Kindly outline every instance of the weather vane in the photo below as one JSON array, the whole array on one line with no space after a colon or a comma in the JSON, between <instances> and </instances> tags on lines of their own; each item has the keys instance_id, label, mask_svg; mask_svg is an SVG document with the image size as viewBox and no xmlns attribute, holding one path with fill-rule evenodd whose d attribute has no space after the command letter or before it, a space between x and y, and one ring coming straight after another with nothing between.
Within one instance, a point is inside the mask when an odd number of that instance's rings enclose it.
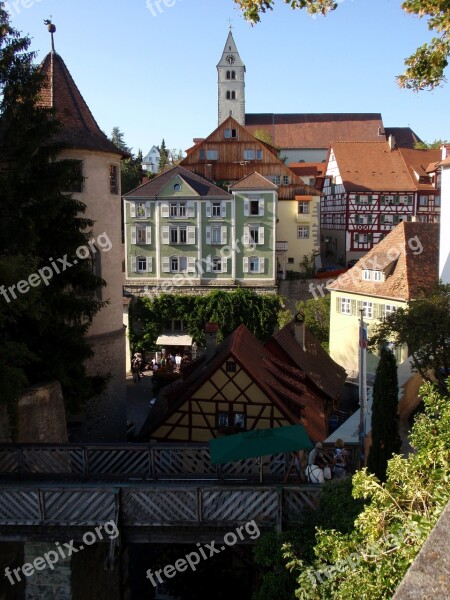
<instances>
[{"instance_id":1,"label":"weather vane","mask_svg":"<svg viewBox=\"0 0 450 600\"><path fill-rule=\"evenodd\" d=\"M56 26L52 23L52 15L50 15L50 19L48 19L44 20L44 24L46 24L49 32L51 33L51 38L52 52L56 51L55 50L54 45L54 34L56 30Z\"/></svg>"}]
</instances>

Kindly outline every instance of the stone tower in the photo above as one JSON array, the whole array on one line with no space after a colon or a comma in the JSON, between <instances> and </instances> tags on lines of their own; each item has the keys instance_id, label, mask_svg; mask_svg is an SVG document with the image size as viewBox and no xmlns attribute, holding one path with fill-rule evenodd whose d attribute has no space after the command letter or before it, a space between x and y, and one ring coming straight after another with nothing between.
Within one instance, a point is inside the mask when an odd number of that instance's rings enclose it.
<instances>
[{"instance_id":1,"label":"stone tower","mask_svg":"<svg viewBox=\"0 0 450 600\"><path fill-rule=\"evenodd\" d=\"M232 33L230 29L226 43L220 60L217 66L218 76L218 126L227 118L231 116L242 125L245 126L245 66L238 52Z\"/></svg>"},{"instance_id":2,"label":"stone tower","mask_svg":"<svg viewBox=\"0 0 450 600\"><path fill-rule=\"evenodd\" d=\"M109 300L109 304L96 315L86 337L96 355L86 364L89 375L111 373L107 389L102 396L91 400L81 418L81 430L74 441L126 441L125 332L123 320L121 220L121 204L120 171L123 154L100 129L63 60L54 50L52 29L52 50L41 63L41 70L45 77L40 102L45 106L54 108L61 126L56 141L62 142L67 149L60 154L60 158L79 160L84 182L77 190L72 190L73 196L87 205L85 216L94 221L91 242L91 260L96 273L108 284L97 293L102 300Z\"/></svg>"}]
</instances>

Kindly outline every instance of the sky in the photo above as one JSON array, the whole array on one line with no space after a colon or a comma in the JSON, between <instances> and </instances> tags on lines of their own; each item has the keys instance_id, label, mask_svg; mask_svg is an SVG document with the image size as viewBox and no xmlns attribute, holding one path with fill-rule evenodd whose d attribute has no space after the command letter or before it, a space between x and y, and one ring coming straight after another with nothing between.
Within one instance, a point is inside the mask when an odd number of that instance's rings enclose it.
<instances>
[{"instance_id":1,"label":"sky","mask_svg":"<svg viewBox=\"0 0 450 600\"><path fill-rule=\"evenodd\" d=\"M433 91L416 93L398 88L395 79L404 69L403 60L431 37L426 22L401 10L401 0L337 0L338 8L327 16L314 18L277 0L273 11L262 15L262 21L253 27L245 21L233 0L160 0L159 9L157 0L8 0L13 27L31 38L31 49L37 53L36 60L41 61L50 49L50 35L43 21L51 17L56 27L55 48L64 60L100 127L108 136L116 125L123 132L125 143L135 151L142 148L144 156L153 145L160 145L163 137L169 149L190 148L194 137L206 137L217 127L217 64L221 58L231 21L235 42L246 67L246 112L304 113L363 112L381 113L385 127L411 127L423 141L450 140L450 83Z\"/></svg>"}]
</instances>

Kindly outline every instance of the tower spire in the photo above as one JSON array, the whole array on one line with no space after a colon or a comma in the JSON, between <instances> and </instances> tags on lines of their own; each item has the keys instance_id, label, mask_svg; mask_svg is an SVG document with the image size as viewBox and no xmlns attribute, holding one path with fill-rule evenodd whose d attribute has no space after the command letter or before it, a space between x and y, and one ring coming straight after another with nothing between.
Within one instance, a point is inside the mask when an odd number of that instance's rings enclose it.
<instances>
[{"instance_id":1,"label":"tower spire","mask_svg":"<svg viewBox=\"0 0 450 600\"><path fill-rule=\"evenodd\" d=\"M50 14L50 19L48 19L44 20L44 24L46 24L49 32L50 32L51 36L51 46L53 54L55 52L54 41L54 34L56 31L56 27L52 22L52 17Z\"/></svg>"}]
</instances>

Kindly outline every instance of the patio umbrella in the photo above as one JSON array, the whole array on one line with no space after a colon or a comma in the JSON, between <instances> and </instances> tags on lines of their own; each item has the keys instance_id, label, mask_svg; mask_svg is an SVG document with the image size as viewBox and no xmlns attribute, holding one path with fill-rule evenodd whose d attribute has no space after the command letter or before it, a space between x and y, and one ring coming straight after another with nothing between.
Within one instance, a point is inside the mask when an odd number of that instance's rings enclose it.
<instances>
[{"instance_id":1,"label":"patio umbrella","mask_svg":"<svg viewBox=\"0 0 450 600\"><path fill-rule=\"evenodd\" d=\"M209 441L209 444L212 464L220 464L233 461L237 461L246 458L257 457L285 452L289 452L303 449L310 450L313 446L303 425L291 425L276 428L262 429L257 429L220 438L216 438Z\"/></svg>"}]
</instances>

